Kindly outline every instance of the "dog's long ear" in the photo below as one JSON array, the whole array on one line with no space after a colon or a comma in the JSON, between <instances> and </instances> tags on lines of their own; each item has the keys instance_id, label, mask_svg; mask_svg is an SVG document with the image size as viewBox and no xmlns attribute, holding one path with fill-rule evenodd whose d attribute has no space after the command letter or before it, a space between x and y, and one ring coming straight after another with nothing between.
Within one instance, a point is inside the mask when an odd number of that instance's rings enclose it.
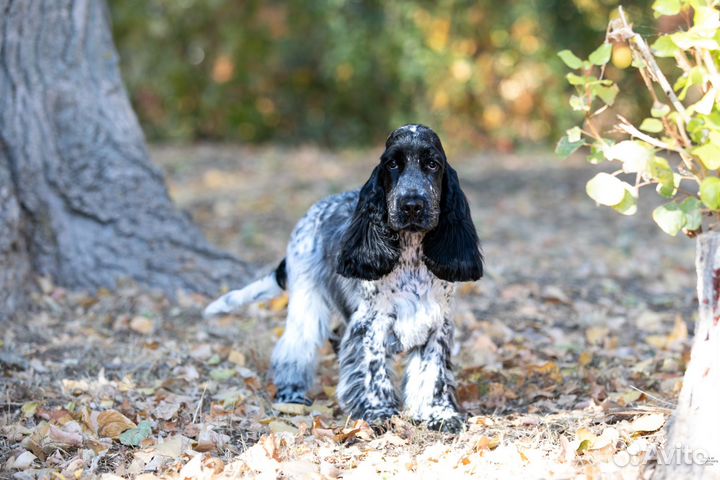
<instances>
[{"instance_id":1,"label":"dog's long ear","mask_svg":"<svg viewBox=\"0 0 720 480\"><path fill-rule=\"evenodd\" d=\"M387 224L387 209L385 192L380 179L381 166L377 166L373 171L370 178L360 191L358 203L348 228L341 241L341 250L338 257L337 272L344 277L368 280L376 280L388 274L397 263L400 253L398 234L390 230Z\"/></svg>"},{"instance_id":2,"label":"dog's long ear","mask_svg":"<svg viewBox=\"0 0 720 480\"><path fill-rule=\"evenodd\" d=\"M436 228L426 234L423 240L424 261L429 270L442 280L453 282L470 281L479 279L483 274L483 258L480 251L478 237L470 213L470 209L466 198L460 187L458 177L454 169L447 165L443 180L443 188L441 200L439 222Z\"/></svg>"}]
</instances>

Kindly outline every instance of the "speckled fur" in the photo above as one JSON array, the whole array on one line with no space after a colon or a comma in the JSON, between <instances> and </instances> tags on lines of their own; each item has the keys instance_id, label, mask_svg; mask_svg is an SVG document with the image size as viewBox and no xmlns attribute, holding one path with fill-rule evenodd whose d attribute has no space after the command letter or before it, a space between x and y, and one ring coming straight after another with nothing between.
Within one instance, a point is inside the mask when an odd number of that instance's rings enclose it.
<instances>
[{"instance_id":1,"label":"speckled fur","mask_svg":"<svg viewBox=\"0 0 720 480\"><path fill-rule=\"evenodd\" d=\"M439 279L429 272L422 260L422 233L405 233L400 236L401 256L394 270L380 280L370 281L344 278L334 272L335 258L340 248L339 244L357 202L359 192L355 191L329 197L315 204L294 229L287 250L286 264L289 298L287 326L272 355L273 378L278 389L277 401L308 404L307 392L313 385L317 364L317 351L329 337L331 318L335 315L347 323L340 347L339 357L341 374L337 394L342 408L350 415L373 422L381 421L399 412L402 402L410 417L446 430L461 429L462 421L454 396L455 385L450 360L453 326L450 316L454 284ZM242 291L256 291L252 284L244 289L228 293L209 306L208 315L219 314L214 304L225 305L225 313L240 306L234 302L256 300ZM390 360L399 352L409 352L402 398L397 394ZM268 284L272 274L256 282Z\"/></svg>"},{"instance_id":2,"label":"speckled fur","mask_svg":"<svg viewBox=\"0 0 720 480\"><path fill-rule=\"evenodd\" d=\"M482 275L482 261L465 197L459 189L455 172L446 163L446 188L441 205L439 193L422 181L416 170L394 185L410 186L426 196L431 213L428 223L433 226L431 242L425 237L429 234L384 228L389 216L383 198L394 204L396 198L391 190L379 196L377 168L362 190L331 196L315 204L295 227L288 245L282 273L286 273L289 302L286 328L272 355L272 372L279 402L308 403L307 393L313 385L317 366L317 352L330 336L332 317L339 317L346 326L339 348L340 377L337 394L340 405L349 415L374 423L381 422L403 410L414 420L426 422L433 429L456 432L463 428L463 418L455 398L455 382L451 362L453 323L450 317L455 288L452 282L473 280ZM209 305L205 311L206 316L233 311L243 304L259 300L279 291L279 273L275 272L240 290L230 292ZM387 143L397 149L396 137L412 147L431 131L423 126L406 126L392 133ZM408 353L401 395L396 390L391 359L400 352ZM357 255L375 248L388 258L370 256L371 263L356 262L348 238L358 241ZM350 231L369 219L379 223L369 238L353 237ZM361 272L372 267L388 269L380 274ZM419 150L408 149L408 159Z\"/></svg>"},{"instance_id":3,"label":"speckled fur","mask_svg":"<svg viewBox=\"0 0 720 480\"><path fill-rule=\"evenodd\" d=\"M404 410L414 419L427 422L437 429L456 431L462 427L462 418L455 400L455 386L450 357L453 335L453 324L449 315L455 289L453 285L434 276L422 262L421 233L401 235L402 254L397 266L388 276L376 281L361 281L359 309L351 316L340 350L340 380L337 392L342 407L352 415L372 421L383 420L399 411L400 403L393 382L390 361L393 355L402 352L409 353L403 388Z\"/></svg>"}]
</instances>

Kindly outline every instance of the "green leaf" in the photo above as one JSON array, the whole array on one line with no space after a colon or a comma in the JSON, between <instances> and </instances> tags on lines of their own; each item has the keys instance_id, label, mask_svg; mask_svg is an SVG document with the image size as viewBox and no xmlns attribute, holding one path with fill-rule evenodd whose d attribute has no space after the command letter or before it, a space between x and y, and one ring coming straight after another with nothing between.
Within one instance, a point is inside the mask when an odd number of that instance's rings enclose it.
<instances>
[{"instance_id":1,"label":"green leaf","mask_svg":"<svg viewBox=\"0 0 720 480\"><path fill-rule=\"evenodd\" d=\"M592 446L592 440L588 439L585 439L581 441L576 450L576 452L581 454L589 450Z\"/></svg>"},{"instance_id":2,"label":"green leaf","mask_svg":"<svg viewBox=\"0 0 720 480\"><path fill-rule=\"evenodd\" d=\"M685 227L687 220L684 213L676 203L668 203L668 204L657 207L653 212L652 216L657 225L668 235L675 236Z\"/></svg>"},{"instance_id":3,"label":"green leaf","mask_svg":"<svg viewBox=\"0 0 720 480\"><path fill-rule=\"evenodd\" d=\"M647 68L646 67L646 63L638 54L637 56L633 56L633 60L631 65L637 69Z\"/></svg>"},{"instance_id":4,"label":"green leaf","mask_svg":"<svg viewBox=\"0 0 720 480\"><path fill-rule=\"evenodd\" d=\"M579 148L586 144L583 139L573 142L569 140L567 134L566 136L561 137L556 146L555 152L561 159L565 159L573 153Z\"/></svg>"},{"instance_id":5,"label":"green leaf","mask_svg":"<svg viewBox=\"0 0 720 480\"><path fill-rule=\"evenodd\" d=\"M663 131L663 125L661 121L655 118L645 118L639 127L641 130L652 133L658 133Z\"/></svg>"},{"instance_id":6,"label":"green leaf","mask_svg":"<svg viewBox=\"0 0 720 480\"><path fill-rule=\"evenodd\" d=\"M667 115L670 111L669 105L658 102L654 102L651 112L652 117L658 118L662 118Z\"/></svg>"},{"instance_id":7,"label":"green leaf","mask_svg":"<svg viewBox=\"0 0 720 480\"><path fill-rule=\"evenodd\" d=\"M142 421L137 427L127 430L120 435L119 439L122 444L128 446L139 447L143 440L149 437L152 432L152 424L148 421Z\"/></svg>"},{"instance_id":8,"label":"green leaf","mask_svg":"<svg viewBox=\"0 0 720 480\"><path fill-rule=\"evenodd\" d=\"M716 177L706 177L703 181L700 188L700 197L703 203L711 210L720 210L720 178Z\"/></svg>"},{"instance_id":9,"label":"green leaf","mask_svg":"<svg viewBox=\"0 0 720 480\"><path fill-rule=\"evenodd\" d=\"M710 114L715 103L717 92L715 88L710 88L700 100L688 108L688 114L691 115L696 112L702 114L706 115Z\"/></svg>"},{"instance_id":10,"label":"green leaf","mask_svg":"<svg viewBox=\"0 0 720 480\"><path fill-rule=\"evenodd\" d=\"M571 95L569 103L574 111L590 111L590 104L585 96Z\"/></svg>"},{"instance_id":11,"label":"green leaf","mask_svg":"<svg viewBox=\"0 0 720 480\"><path fill-rule=\"evenodd\" d=\"M720 26L720 11L713 7L705 6L698 6L694 8L694 13L693 26L691 30L701 36L711 38L713 37Z\"/></svg>"},{"instance_id":12,"label":"green leaf","mask_svg":"<svg viewBox=\"0 0 720 480\"><path fill-rule=\"evenodd\" d=\"M584 85L588 83L593 80L597 80L593 77L586 77L575 74L571 72L565 75L568 82L572 85Z\"/></svg>"},{"instance_id":13,"label":"green leaf","mask_svg":"<svg viewBox=\"0 0 720 480\"><path fill-rule=\"evenodd\" d=\"M664 157L654 156L647 164L647 168L646 172L649 177L659 183L669 184L672 185L674 181L673 176L673 172L668 162Z\"/></svg>"},{"instance_id":14,"label":"green leaf","mask_svg":"<svg viewBox=\"0 0 720 480\"><path fill-rule=\"evenodd\" d=\"M228 380L236 374L236 371L233 369L217 368L210 371L210 377L214 380L219 382L223 382Z\"/></svg>"},{"instance_id":15,"label":"green leaf","mask_svg":"<svg viewBox=\"0 0 720 480\"><path fill-rule=\"evenodd\" d=\"M694 148L691 152L699 158L705 167L711 170L715 170L720 168L720 144L712 143L713 142Z\"/></svg>"},{"instance_id":16,"label":"green leaf","mask_svg":"<svg viewBox=\"0 0 720 480\"><path fill-rule=\"evenodd\" d=\"M576 126L572 128L567 130L566 133L569 142L573 143L581 141L582 137L582 131L580 127Z\"/></svg>"},{"instance_id":17,"label":"green leaf","mask_svg":"<svg viewBox=\"0 0 720 480\"><path fill-rule=\"evenodd\" d=\"M653 3L652 8L656 17L667 15L675 15L679 13L681 9L681 0L657 0Z\"/></svg>"},{"instance_id":18,"label":"green leaf","mask_svg":"<svg viewBox=\"0 0 720 480\"><path fill-rule=\"evenodd\" d=\"M705 83L705 74L702 68L697 67L693 67L689 72L680 76L675 83L673 87L676 91L679 91L678 96L679 100L684 100L691 86L696 85L700 85Z\"/></svg>"},{"instance_id":19,"label":"green leaf","mask_svg":"<svg viewBox=\"0 0 720 480\"><path fill-rule=\"evenodd\" d=\"M560 58L565 64L567 66L572 69L577 69L581 67L583 63L582 60L575 55L569 50L563 50L557 53Z\"/></svg>"},{"instance_id":20,"label":"green leaf","mask_svg":"<svg viewBox=\"0 0 720 480\"><path fill-rule=\"evenodd\" d=\"M634 140L626 140L618 143L609 148L607 152L608 160L620 160L623 164L623 171L627 173L645 172L647 168L647 163L654 155L654 151L652 147L645 142Z\"/></svg>"},{"instance_id":21,"label":"green leaf","mask_svg":"<svg viewBox=\"0 0 720 480\"><path fill-rule=\"evenodd\" d=\"M610 144L604 142L611 142L605 139L591 145L590 149L590 153L586 159L589 163L596 165L602 163L606 160L605 154L604 152L606 148L609 148Z\"/></svg>"},{"instance_id":22,"label":"green leaf","mask_svg":"<svg viewBox=\"0 0 720 480\"><path fill-rule=\"evenodd\" d=\"M591 164L596 165L604 162L605 161L605 157L602 151L591 151L591 153L587 156L586 160Z\"/></svg>"},{"instance_id":23,"label":"green leaf","mask_svg":"<svg viewBox=\"0 0 720 480\"><path fill-rule=\"evenodd\" d=\"M618 86L614 84L608 87L599 85L593 86L593 90L595 94L603 100L607 105L612 106L619 91Z\"/></svg>"},{"instance_id":24,"label":"green leaf","mask_svg":"<svg viewBox=\"0 0 720 480\"><path fill-rule=\"evenodd\" d=\"M716 170L720 168L720 146L712 143L708 143L692 150L692 153L696 155L701 161L705 167L711 170Z\"/></svg>"},{"instance_id":25,"label":"green leaf","mask_svg":"<svg viewBox=\"0 0 720 480\"><path fill-rule=\"evenodd\" d=\"M673 57L678 50L679 52L679 47L675 43L670 35L662 35L650 46L654 54L658 57Z\"/></svg>"},{"instance_id":26,"label":"green leaf","mask_svg":"<svg viewBox=\"0 0 720 480\"><path fill-rule=\"evenodd\" d=\"M34 416L41 403L36 401L26 402L22 405L21 410L22 414L24 418L29 418Z\"/></svg>"},{"instance_id":27,"label":"green leaf","mask_svg":"<svg viewBox=\"0 0 720 480\"><path fill-rule=\"evenodd\" d=\"M616 211L624 215L634 215L637 211L637 194L636 189L625 183L625 194L622 201L618 204L611 207Z\"/></svg>"},{"instance_id":28,"label":"green leaf","mask_svg":"<svg viewBox=\"0 0 720 480\"><path fill-rule=\"evenodd\" d=\"M679 207L685 215L686 219L686 223L684 229L688 231L694 231L699 229L702 224L702 214L701 210L702 206L701 202L695 197L689 197L680 203Z\"/></svg>"},{"instance_id":29,"label":"green leaf","mask_svg":"<svg viewBox=\"0 0 720 480\"><path fill-rule=\"evenodd\" d=\"M682 50L688 50L692 48L701 49L716 50L720 47L717 42L717 41L712 38L708 38L693 30L688 31L678 32L670 35L674 44Z\"/></svg>"},{"instance_id":30,"label":"green leaf","mask_svg":"<svg viewBox=\"0 0 720 480\"><path fill-rule=\"evenodd\" d=\"M587 182L586 189L587 195L599 204L609 206L615 206L624 201L626 192L626 183L614 176L604 172L600 172Z\"/></svg>"},{"instance_id":31,"label":"green leaf","mask_svg":"<svg viewBox=\"0 0 720 480\"><path fill-rule=\"evenodd\" d=\"M608 42L604 43L589 55L588 60L593 64L599 66L605 65L610 60L612 52L612 45Z\"/></svg>"},{"instance_id":32,"label":"green leaf","mask_svg":"<svg viewBox=\"0 0 720 480\"><path fill-rule=\"evenodd\" d=\"M672 175L672 181L667 183L663 182L659 182L656 188L657 193L662 196L666 198L673 198L675 195L682 179L681 175L673 172Z\"/></svg>"}]
</instances>

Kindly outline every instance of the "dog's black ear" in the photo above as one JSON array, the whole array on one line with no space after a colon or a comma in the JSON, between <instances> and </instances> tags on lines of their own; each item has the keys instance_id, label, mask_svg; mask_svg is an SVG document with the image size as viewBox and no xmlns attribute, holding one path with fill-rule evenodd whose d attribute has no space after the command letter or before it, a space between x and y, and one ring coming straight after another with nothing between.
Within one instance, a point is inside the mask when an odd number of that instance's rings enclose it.
<instances>
[{"instance_id":1,"label":"dog's black ear","mask_svg":"<svg viewBox=\"0 0 720 480\"><path fill-rule=\"evenodd\" d=\"M400 253L398 234L390 229L387 224L387 209L385 192L380 180L381 166L377 166L373 171L370 178L360 191L358 203L348 228L341 241L341 248L338 258L337 273L348 278L357 278L367 280L376 280L388 274L397 263Z\"/></svg>"},{"instance_id":2,"label":"dog's black ear","mask_svg":"<svg viewBox=\"0 0 720 480\"><path fill-rule=\"evenodd\" d=\"M457 173L448 164L444 175L439 222L436 228L426 234L423 240L424 261L429 270L440 279L452 282L472 281L481 278L483 274L483 258L480 251L478 237L470 213L470 209L466 198L460 187Z\"/></svg>"}]
</instances>

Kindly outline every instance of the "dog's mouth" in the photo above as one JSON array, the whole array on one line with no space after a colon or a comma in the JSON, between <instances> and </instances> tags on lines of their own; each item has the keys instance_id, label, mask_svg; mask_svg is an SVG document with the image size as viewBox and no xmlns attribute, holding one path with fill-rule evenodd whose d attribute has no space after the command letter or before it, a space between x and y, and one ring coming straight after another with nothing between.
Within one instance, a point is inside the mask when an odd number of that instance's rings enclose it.
<instances>
[{"instance_id":1,"label":"dog's mouth","mask_svg":"<svg viewBox=\"0 0 720 480\"><path fill-rule=\"evenodd\" d=\"M423 233L428 231L430 229L425 226L425 225L414 223L410 223L402 226L399 230L402 231L414 233Z\"/></svg>"},{"instance_id":2,"label":"dog's mouth","mask_svg":"<svg viewBox=\"0 0 720 480\"><path fill-rule=\"evenodd\" d=\"M410 220L403 219L398 221L390 222L390 226L394 231L399 232L421 233L425 233L433 229L436 225L431 219L425 218L424 219Z\"/></svg>"}]
</instances>

